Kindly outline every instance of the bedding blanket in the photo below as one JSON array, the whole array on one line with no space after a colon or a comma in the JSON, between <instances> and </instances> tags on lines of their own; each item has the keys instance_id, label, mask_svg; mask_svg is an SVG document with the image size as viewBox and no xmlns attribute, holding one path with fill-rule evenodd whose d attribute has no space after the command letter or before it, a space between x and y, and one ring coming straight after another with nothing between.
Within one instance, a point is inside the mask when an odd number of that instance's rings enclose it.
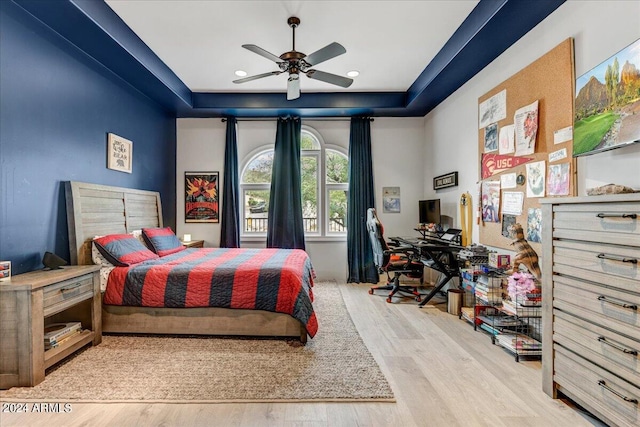
<instances>
[{"instance_id":1,"label":"bedding blanket","mask_svg":"<svg viewBox=\"0 0 640 427\"><path fill-rule=\"evenodd\" d=\"M145 261L128 267L115 267L109 276L103 300L103 304L131 306L183 308L192 307L215 307L264 310L289 314L302 323L312 338L317 331L317 320L312 306L313 296L312 290L314 273L310 260L306 252L296 249L251 249L229 248L206 248L202 249L189 249L157 259Z\"/></svg>"}]
</instances>

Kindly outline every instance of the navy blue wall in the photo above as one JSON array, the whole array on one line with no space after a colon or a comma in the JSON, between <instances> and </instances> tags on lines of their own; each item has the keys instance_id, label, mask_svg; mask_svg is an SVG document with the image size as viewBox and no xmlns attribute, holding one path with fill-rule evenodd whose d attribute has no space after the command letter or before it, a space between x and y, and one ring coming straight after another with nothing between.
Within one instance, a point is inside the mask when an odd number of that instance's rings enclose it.
<instances>
[{"instance_id":1,"label":"navy blue wall","mask_svg":"<svg viewBox=\"0 0 640 427\"><path fill-rule=\"evenodd\" d=\"M71 180L157 191L161 192L165 223L175 228L176 196L176 125L175 116L141 94L38 21L12 2L0 0L0 260L10 260L15 274L42 268L41 261L44 251L52 251L69 261L69 254L63 181ZM133 174L106 169L106 148L108 131L133 141Z\"/></svg>"}]
</instances>

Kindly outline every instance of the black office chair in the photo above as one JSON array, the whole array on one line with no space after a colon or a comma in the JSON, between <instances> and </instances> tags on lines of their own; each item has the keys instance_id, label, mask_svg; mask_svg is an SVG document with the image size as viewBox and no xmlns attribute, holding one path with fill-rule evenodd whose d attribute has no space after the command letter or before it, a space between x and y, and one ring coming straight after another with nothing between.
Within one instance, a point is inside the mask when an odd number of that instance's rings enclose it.
<instances>
[{"instance_id":1,"label":"black office chair","mask_svg":"<svg viewBox=\"0 0 640 427\"><path fill-rule=\"evenodd\" d=\"M374 294L374 290L390 290L386 301L390 303L394 295L398 292L411 295L417 301L421 301L421 295L418 291L417 286L403 285L400 284L400 276L404 275L410 278L418 278L421 286L423 283L423 276L424 266L420 260L420 255L418 251L412 247L402 246L397 245L390 247L384 238L383 227L378 218L374 208L367 209L367 226L373 250L374 262L379 272L387 274L387 284L370 287L369 294ZM393 279L390 277L393 272Z\"/></svg>"}]
</instances>

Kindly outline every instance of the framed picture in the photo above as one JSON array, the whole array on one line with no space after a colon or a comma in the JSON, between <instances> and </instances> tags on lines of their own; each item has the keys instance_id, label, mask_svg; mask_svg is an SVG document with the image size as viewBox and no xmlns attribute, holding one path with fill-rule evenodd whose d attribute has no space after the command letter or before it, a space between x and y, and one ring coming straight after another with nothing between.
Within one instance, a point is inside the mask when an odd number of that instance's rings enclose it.
<instances>
[{"instance_id":1,"label":"framed picture","mask_svg":"<svg viewBox=\"0 0 640 427\"><path fill-rule=\"evenodd\" d=\"M132 141L108 132L107 168L128 173L132 173Z\"/></svg>"},{"instance_id":2,"label":"framed picture","mask_svg":"<svg viewBox=\"0 0 640 427\"><path fill-rule=\"evenodd\" d=\"M219 223L219 196L218 192L219 172L185 172L185 223Z\"/></svg>"},{"instance_id":3,"label":"framed picture","mask_svg":"<svg viewBox=\"0 0 640 427\"><path fill-rule=\"evenodd\" d=\"M383 187L383 213L400 213L400 187Z\"/></svg>"},{"instance_id":4,"label":"framed picture","mask_svg":"<svg viewBox=\"0 0 640 427\"><path fill-rule=\"evenodd\" d=\"M9 280L11 277L11 262L9 261L0 261L0 281L5 280Z\"/></svg>"},{"instance_id":5,"label":"framed picture","mask_svg":"<svg viewBox=\"0 0 640 427\"><path fill-rule=\"evenodd\" d=\"M640 108L638 68L640 68L640 57L638 53L640 46L640 38L576 79L573 136L573 157L592 154L640 142L640 117L637 113Z\"/></svg>"},{"instance_id":6,"label":"framed picture","mask_svg":"<svg viewBox=\"0 0 640 427\"><path fill-rule=\"evenodd\" d=\"M444 189L445 188L456 186L458 185L458 172L456 171L439 176L433 178L433 186L434 190Z\"/></svg>"}]
</instances>

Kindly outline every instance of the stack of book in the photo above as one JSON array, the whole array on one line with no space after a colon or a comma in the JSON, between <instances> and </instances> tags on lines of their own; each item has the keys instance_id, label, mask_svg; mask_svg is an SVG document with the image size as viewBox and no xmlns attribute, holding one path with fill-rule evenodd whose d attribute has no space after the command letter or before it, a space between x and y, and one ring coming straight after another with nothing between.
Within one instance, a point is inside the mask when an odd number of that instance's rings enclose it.
<instances>
[{"instance_id":1,"label":"stack of book","mask_svg":"<svg viewBox=\"0 0 640 427\"><path fill-rule=\"evenodd\" d=\"M502 302L503 296L502 280L499 278L483 276L480 276L477 281L475 285L475 296L482 300L493 304Z\"/></svg>"},{"instance_id":2,"label":"stack of book","mask_svg":"<svg viewBox=\"0 0 640 427\"><path fill-rule=\"evenodd\" d=\"M45 326L44 333L44 340L45 350L56 348L67 340L79 333L82 332L82 327L80 322L70 322L66 323L56 323Z\"/></svg>"},{"instance_id":3,"label":"stack of book","mask_svg":"<svg viewBox=\"0 0 640 427\"><path fill-rule=\"evenodd\" d=\"M474 308L472 307L462 307L461 310L461 318L466 320L473 324L474 322Z\"/></svg>"},{"instance_id":4,"label":"stack of book","mask_svg":"<svg viewBox=\"0 0 640 427\"><path fill-rule=\"evenodd\" d=\"M535 339L525 335L515 334L502 334L497 337L498 343L504 347L516 352L525 354L528 353L536 353L541 351L542 345L540 341L535 340Z\"/></svg>"}]
</instances>

